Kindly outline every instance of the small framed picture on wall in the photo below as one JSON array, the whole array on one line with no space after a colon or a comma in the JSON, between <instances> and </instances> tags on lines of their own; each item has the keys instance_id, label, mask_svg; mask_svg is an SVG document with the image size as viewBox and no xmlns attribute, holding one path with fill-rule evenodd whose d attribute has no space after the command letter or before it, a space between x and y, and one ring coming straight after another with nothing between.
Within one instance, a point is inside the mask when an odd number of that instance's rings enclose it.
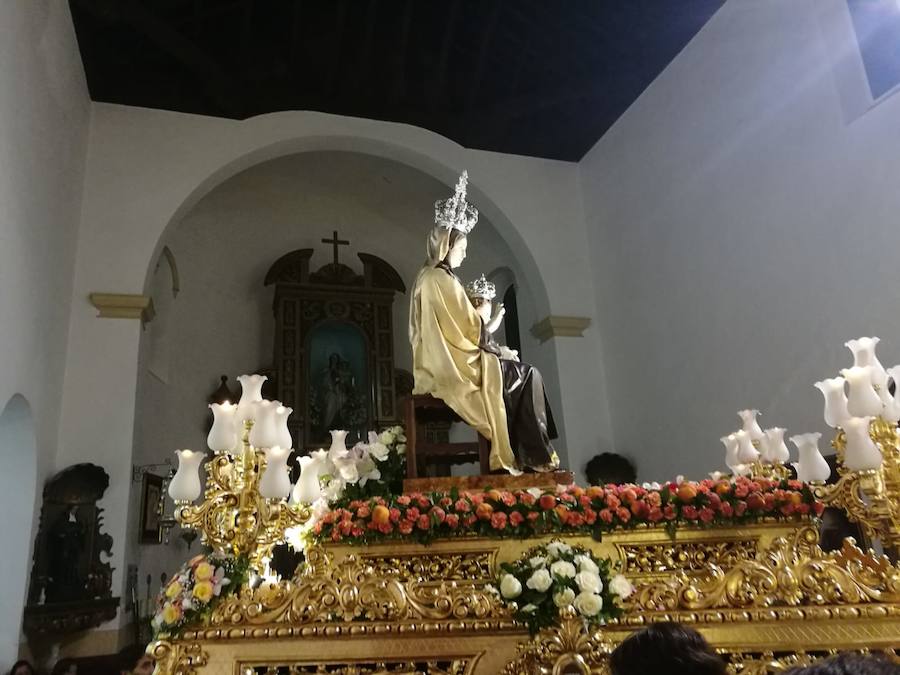
<instances>
[{"instance_id":1,"label":"small framed picture on wall","mask_svg":"<svg viewBox=\"0 0 900 675\"><path fill-rule=\"evenodd\" d=\"M163 494L163 477L149 473L143 474L140 514L139 538L140 544L159 544L162 540L162 532L160 524L161 518L160 507Z\"/></svg>"}]
</instances>

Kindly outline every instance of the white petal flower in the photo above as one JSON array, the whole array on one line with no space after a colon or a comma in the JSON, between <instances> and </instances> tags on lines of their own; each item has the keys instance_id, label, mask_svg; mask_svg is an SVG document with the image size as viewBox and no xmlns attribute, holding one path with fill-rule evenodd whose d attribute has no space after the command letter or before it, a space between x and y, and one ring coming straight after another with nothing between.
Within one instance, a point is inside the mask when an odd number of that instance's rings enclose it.
<instances>
[{"instance_id":1,"label":"white petal flower","mask_svg":"<svg viewBox=\"0 0 900 675\"><path fill-rule=\"evenodd\" d=\"M505 574L501 579L500 588L500 592L505 599L512 599L518 597L522 591L522 586L518 579L512 574Z\"/></svg>"},{"instance_id":2,"label":"white petal flower","mask_svg":"<svg viewBox=\"0 0 900 675\"><path fill-rule=\"evenodd\" d=\"M571 553L572 549L570 545L558 541L554 541L547 545L547 550L549 554L558 559L563 554Z\"/></svg>"},{"instance_id":3,"label":"white petal flower","mask_svg":"<svg viewBox=\"0 0 900 675\"><path fill-rule=\"evenodd\" d=\"M407 452L407 447L406 443L400 443L396 445L395 450L396 451L398 455L403 455Z\"/></svg>"},{"instance_id":4,"label":"white petal flower","mask_svg":"<svg viewBox=\"0 0 900 675\"><path fill-rule=\"evenodd\" d=\"M526 583L528 587L539 592L544 592L549 589L552 584L552 579L548 570L544 569L539 569L533 573Z\"/></svg>"},{"instance_id":5,"label":"white petal flower","mask_svg":"<svg viewBox=\"0 0 900 675\"><path fill-rule=\"evenodd\" d=\"M574 578L576 575L576 568L572 563L563 560L559 560L550 566L550 571L553 575L568 578Z\"/></svg>"},{"instance_id":6,"label":"white petal flower","mask_svg":"<svg viewBox=\"0 0 900 675\"><path fill-rule=\"evenodd\" d=\"M520 610L524 613L532 613L536 611L537 610L537 606L531 603L530 603L526 605Z\"/></svg>"},{"instance_id":7,"label":"white petal flower","mask_svg":"<svg viewBox=\"0 0 900 675\"><path fill-rule=\"evenodd\" d=\"M525 491L537 500L543 495L543 490L536 488L529 488Z\"/></svg>"},{"instance_id":8,"label":"white petal flower","mask_svg":"<svg viewBox=\"0 0 900 675\"><path fill-rule=\"evenodd\" d=\"M598 574L588 571L581 571L575 577L575 581L579 588L583 592L598 593L602 590L603 586L602 582Z\"/></svg>"},{"instance_id":9,"label":"white petal flower","mask_svg":"<svg viewBox=\"0 0 900 675\"><path fill-rule=\"evenodd\" d=\"M572 604L576 596L574 591L570 588L565 588L564 590L553 595L553 600L555 605L560 608L567 606Z\"/></svg>"},{"instance_id":10,"label":"white petal flower","mask_svg":"<svg viewBox=\"0 0 900 675\"><path fill-rule=\"evenodd\" d=\"M393 444L395 439L395 434L389 429L382 432L378 437L379 442L386 446L389 446Z\"/></svg>"},{"instance_id":11,"label":"white petal flower","mask_svg":"<svg viewBox=\"0 0 900 675\"><path fill-rule=\"evenodd\" d=\"M634 588L630 582L621 574L616 574L609 582L609 591L623 599L628 597L633 593Z\"/></svg>"},{"instance_id":12,"label":"white petal flower","mask_svg":"<svg viewBox=\"0 0 900 675\"><path fill-rule=\"evenodd\" d=\"M599 574L599 568L589 556L579 554L574 557L574 563L579 566L580 571L586 571Z\"/></svg>"},{"instance_id":13,"label":"white petal flower","mask_svg":"<svg viewBox=\"0 0 900 675\"><path fill-rule=\"evenodd\" d=\"M379 462L386 460L390 453L389 448L385 445L377 441L368 446L369 455Z\"/></svg>"},{"instance_id":14,"label":"white petal flower","mask_svg":"<svg viewBox=\"0 0 900 675\"><path fill-rule=\"evenodd\" d=\"M548 560L545 556L536 556L529 559L529 563L533 569L538 569L546 567Z\"/></svg>"},{"instance_id":15,"label":"white petal flower","mask_svg":"<svg viewBox=\"0 0 900 675\"><path fill-rule=\"evenodd\" d=\"M596 615L601 611L603 604L601 596L588 592L581 592L575 599L573 603L576 610L585 617L591 617Z\"/></svg>"}]
</instances>

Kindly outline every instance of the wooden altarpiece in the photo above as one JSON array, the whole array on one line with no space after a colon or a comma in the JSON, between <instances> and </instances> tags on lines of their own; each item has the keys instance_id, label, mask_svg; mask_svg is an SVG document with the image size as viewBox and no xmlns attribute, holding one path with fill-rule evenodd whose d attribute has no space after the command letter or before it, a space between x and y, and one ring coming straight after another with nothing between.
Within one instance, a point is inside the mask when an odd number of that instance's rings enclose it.
<instances>
[{"instance_id":1,"label":"wooden altarpiece","mask_svg":"<svg viewBox=\"0 0 900 675\"><path fill-rule=\"evenodd\" d=\"M396 293L405 293L406 288L399 274L389 263L371 254L358 253L362 266L362 275L338 261L337 248L338 240L335 232L334 241L322 240L334 244L334 261L310 272L310 261L315 249L298 249L279 258L268 270L263 284L275 286L274 307L275 327L273 372L277 399L294 409L289 426L297 448L327 447L328 440L316 426L314 413L317 367L311 361L317 349L313 342L318 331L328 326L342 326L358 332L363 340L359 368L365 368L364 383L358 383L364 400L366 420L359 422L360 429L378 429L397 423L399 414L396 397L397 387L394 365L393 303Z\"/></svg>"}]
</instances>

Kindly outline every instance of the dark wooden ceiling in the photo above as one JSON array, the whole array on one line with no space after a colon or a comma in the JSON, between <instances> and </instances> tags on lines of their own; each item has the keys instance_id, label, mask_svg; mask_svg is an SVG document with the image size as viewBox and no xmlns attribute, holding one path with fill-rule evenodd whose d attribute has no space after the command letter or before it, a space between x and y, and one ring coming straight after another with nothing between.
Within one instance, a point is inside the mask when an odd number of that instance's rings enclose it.
<instances>
[{"instance_id":1,"label":"dark wooden ceiling","mask_svg":"<svg viewBox=\"0 0 900 675\"><path fill-rule=\"evenodd\" d=\"M719 8L725 0L69 0L92 100L241 119L280 110L309 110L409 123L444 135L467 147L573 161L579 160Z\"/></svg>"}]
</instances>

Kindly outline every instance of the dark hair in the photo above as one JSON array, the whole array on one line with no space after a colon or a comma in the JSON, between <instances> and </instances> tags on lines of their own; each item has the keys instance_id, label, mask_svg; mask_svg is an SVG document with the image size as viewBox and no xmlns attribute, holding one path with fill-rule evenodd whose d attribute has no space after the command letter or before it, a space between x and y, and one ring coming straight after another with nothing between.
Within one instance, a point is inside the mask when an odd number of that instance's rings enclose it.
<instances>
[{"instance_id":1,"label":"dark hair","mask_svg":"<svg viewBox=\"0 0 900 675\"><path fill-rule=\"evenodd\" d=\"M840 654L834 657L823 660L806 667L798 667L790 670L784 675L897 675L900 671L900 665L893 663L885 657L865 656L854 654Z\"/></svg>"},{"instance_id":2,"label":"dark hair","mask_svg":"<svg viewBox=\"0 0 900 675\"><path fill-rule=\"evenodd\" d=\"M634 464L623 456L615 453L604 452L595 456L587 462L585 469L586 478L591 485L635 483L637 475Z\"/></svg>"},{"instance_id":3,"label":"dark hair","mask_svg":"<svg viewBox=\"0 0 900 675\"><path fill-rule=\"evenodd\" d=\"M146 647L136 644L123 648L118 654L118 671L131 672L146 652Z\"/></svg>"},{"instance_id":4,"label":"dark hair","mask_svg":"<svg viewBox=\"0 0 900 675\"><path fill-rule=\"evenodd\" d=\"M33 666L29 661L25 660L20 660L15 662L9 671L9 675L14 675L17 669L23 666L27 666L28 669L32 675L36 675L36 672Z\"/></svg>"},{"instance_id":5,"label":"dark hair","mask_svg":"<svg viewBox=\"0 0 900 675\"><path fill-rule=\"evenodd\" d=\"M51 675L65 675L71 666L77 666L77 662L73 659L69 658L63 658L56 662L51 672Z\"/></svg>"},{"instance_id":6,"label":"dark hair","mask_svg":"<svg viewBox=\"0 0 900 675\"><path fill-rule=\"evenodd\" d=\"M648 675L652 673L666 673L666 675L726 675L726 663L713 652L706 640L696 631L676 623L663 622L653 624L632 634L621 643L613 652L610 659L610 664L613 675Z\"/></svg>"}]
</instances>

